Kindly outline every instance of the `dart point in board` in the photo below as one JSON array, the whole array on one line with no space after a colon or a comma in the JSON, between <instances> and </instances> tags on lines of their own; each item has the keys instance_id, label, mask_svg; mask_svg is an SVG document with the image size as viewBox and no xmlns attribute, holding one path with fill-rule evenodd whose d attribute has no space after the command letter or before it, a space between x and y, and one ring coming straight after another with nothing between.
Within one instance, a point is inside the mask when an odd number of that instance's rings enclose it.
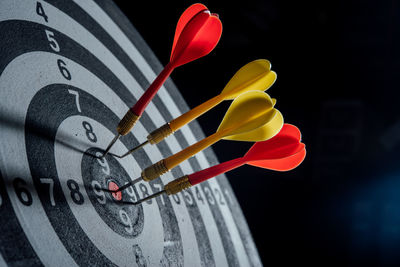
<instances>
[{"instance_id":1,"label":"dart point in board","mask_svg":"<svg viewBox=\"0 0 400 267\"><path fill-rule=\"evenodd\" d=\"M180 18L176 27L171 53L170 61L138 100L135 105L130 108L117 126L117 133L104 152L103 157L109 152L114 144L123 135L129 133L139 119L150 102L175 68L200 58L210 53L219 42L222 32L222 24L218 16L210 12L205 5L197 3L192 5L184 11Z\"/></svg>"},{"instance_id":2,"label":"dart point in board","mask_svg":"<svg viewBox=\"0 0 400 267\"><path fill-rule=\"evenodd\" d=\"M129 151L122 155L111 154L115 157L122 158L130 154L149 143L153 145L158 143L184 126L213 108L225 100L233 100L241 94L253 90L266 91L273 85L276 80L277 74L273 71L271 71L271 63L267 60L263 59L259 59L248 63L239 69L229 81L220 94L199 105L178 117L165 124L152 132L147 136L147 140Z\"/></svg>"}]
</instances>

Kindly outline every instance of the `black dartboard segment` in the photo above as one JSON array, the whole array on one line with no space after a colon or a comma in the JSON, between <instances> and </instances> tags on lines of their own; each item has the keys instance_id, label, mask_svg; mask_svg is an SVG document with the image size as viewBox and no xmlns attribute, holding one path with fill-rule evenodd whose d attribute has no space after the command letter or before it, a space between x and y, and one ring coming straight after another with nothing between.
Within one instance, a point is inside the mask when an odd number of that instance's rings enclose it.
<instances>
[{"instance_id":1,"label":"black dartboard segment","mask_svg":"<svg viewBox=\"0 0 400 267\"><path fill-rule=\"evenodd\" d=\"M156 146L150 146L122 160L107 156L103 161L94 157L112 137L119 120L161 70L161 66L134 28L111 1L39 1L3 0L0 4L0 152L1 181L0 186L0 213L3 220L0 241L0 265L21 266L38 265L63 266L85 265L192 266L258 266L260 262L245 221L232 191L224 176L169 197L165 196L134 206L123 204L162 190L164 184L184 174L205 168L218 162L211 150L203 152L176 168L170 173L150 183L138 183L121 194L122 202L117 202L113 196L99 189L111 182L121 185L139 176L142 169L204 137L198 125L194 123ZM133 132L122 138L112 151L120 154L144 140L148 133L187 110L187 106L173 83L169 79L151 103Z\"/></svg>"}]
</instances>

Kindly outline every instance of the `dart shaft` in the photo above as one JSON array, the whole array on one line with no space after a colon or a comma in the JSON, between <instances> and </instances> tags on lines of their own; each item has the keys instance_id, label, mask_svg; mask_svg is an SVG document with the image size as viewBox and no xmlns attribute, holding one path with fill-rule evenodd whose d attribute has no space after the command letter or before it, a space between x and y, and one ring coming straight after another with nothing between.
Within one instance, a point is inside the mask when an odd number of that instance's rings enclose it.
<instances>
[{"instance_id":1,"label":"dart shaft","mask_svg":"<svg viewBox=\"0 0 400 267\"><path fill-rule=\"evenodd\" d=\"M148 200L152 199L163 194L164 192L165 194L165 190L161 190L163 191L160 191L144 198L139 200L137 202L131 203L135 205L136 205Z\"/></svg>"},{"instance_id":2,"label":"dart shaft","mask_svg":"<svg viewBox=\"0 0 400 267\"><path fill-rule=\"evenodd\" d=\"M174 132L178 130L185 125L189 123L200 116L214 107L220 103L225 99L222 95L218 95L201 104L185 113L178 117L172 120L169 124L172 131Z\"/></svg>"},{"instance_id":3,"label":"dart shaft","mask_svg":"<svg viewBox=\"0 0 400 267\"><path fill-rule=\"evenodd\" d=\"M109 152L113 145L114 145L121 135L122 134L119 134L115 135L115 136L109 144L106 149L102 156L103 159Z\"/></svg>"},{"instance_id":4,"label":"dart shaft","mask_svg":"<svg viewBox=\"0 0 400 267\"><path fill-rule=\"evenodd\" d=\"M191 185L195 185L214 177L229 171L239 167L245 164L245 162L244 158L238 158L236 159L230 160L208 168L194 173L189 175L188 174L188 179Z\"/></svg>"},{"instance_id":5,"label":"dart shaft","mask_svg":"<svg viewBox=\"0 0 400 267\"><path fill-rule=\"evenodd\" d=\"M213 144L222 138L225 132L221 131L214 134L198 142L175 154L165 159L161 160L146 168L142 172L141 176L143 180L148 182L157 178L172 169L178 165L183 161L189 158L197 153L202 150Z\"/></svg>"},{"instance_id":6,"label":"dart shaft","mask_svg":"<svg viewBox=\"0 0 400 267\"><path fill-rule=\"evenodd\" d=\"M169 170L170 170L178 165L185 160L193 156L197 153L210 146L218 141L224 136L225 132L226 131L221 131L213 134L194 144L175 154L165 159L164 158L165 167Z\"/></svg>"},{"instance_id":7,"label":"dart shaft","mask_svg":"<svg viewBox=\"0 0 400 267\"><path fill-rule=\"evenodd\" d=\"M137 116L141 116L147 106L154 97L159 89L172 72L174 68L173 64L171 62L166 65L162 71L153 82L150 86L145 92L131 109L131 111L137 115Z\"/></svg>"}]
</instances>

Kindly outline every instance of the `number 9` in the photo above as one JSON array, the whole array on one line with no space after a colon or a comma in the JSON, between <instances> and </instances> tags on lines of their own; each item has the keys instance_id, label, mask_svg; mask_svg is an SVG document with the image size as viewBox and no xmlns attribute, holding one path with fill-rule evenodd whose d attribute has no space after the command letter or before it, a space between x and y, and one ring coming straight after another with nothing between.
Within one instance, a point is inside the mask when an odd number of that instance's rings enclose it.
<instances>
[{"instance_id":1,"label":"number 9","mask_svg":"<svg viewBox=\"0 0 400 267\"><path fill-rule=\"evenodd\" d=\"M124 229L130 234L134 231L133 230L132 222L127 213L122 208L119 212L119 215L121 220L124 225L129 226Z\"/></svg>"}]
</instances>

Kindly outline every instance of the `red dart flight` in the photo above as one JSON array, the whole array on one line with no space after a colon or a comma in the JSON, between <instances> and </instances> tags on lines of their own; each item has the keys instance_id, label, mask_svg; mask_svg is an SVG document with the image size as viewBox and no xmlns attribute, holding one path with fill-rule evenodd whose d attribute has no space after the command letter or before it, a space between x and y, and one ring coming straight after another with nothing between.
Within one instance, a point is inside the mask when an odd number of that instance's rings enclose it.
<instances>
[{"instance_id":1,"label":"red dart flight","mask_svg":"<svg viewBox=\"0 0 400 267\"><path fill-rule=\"evenodd\" d=\"M284 124L280 132L271 139L264 141L255 143L243 157L235 159L219 164L198 172L188 175L188 179L191 185L194 185L221 174L246 164L268 169L279 171L286 171L294 169L304 160L306 153L305 144L301 143L301 133L299 129L293 125L288 124Z\"/></svg>"}]
</instances>

